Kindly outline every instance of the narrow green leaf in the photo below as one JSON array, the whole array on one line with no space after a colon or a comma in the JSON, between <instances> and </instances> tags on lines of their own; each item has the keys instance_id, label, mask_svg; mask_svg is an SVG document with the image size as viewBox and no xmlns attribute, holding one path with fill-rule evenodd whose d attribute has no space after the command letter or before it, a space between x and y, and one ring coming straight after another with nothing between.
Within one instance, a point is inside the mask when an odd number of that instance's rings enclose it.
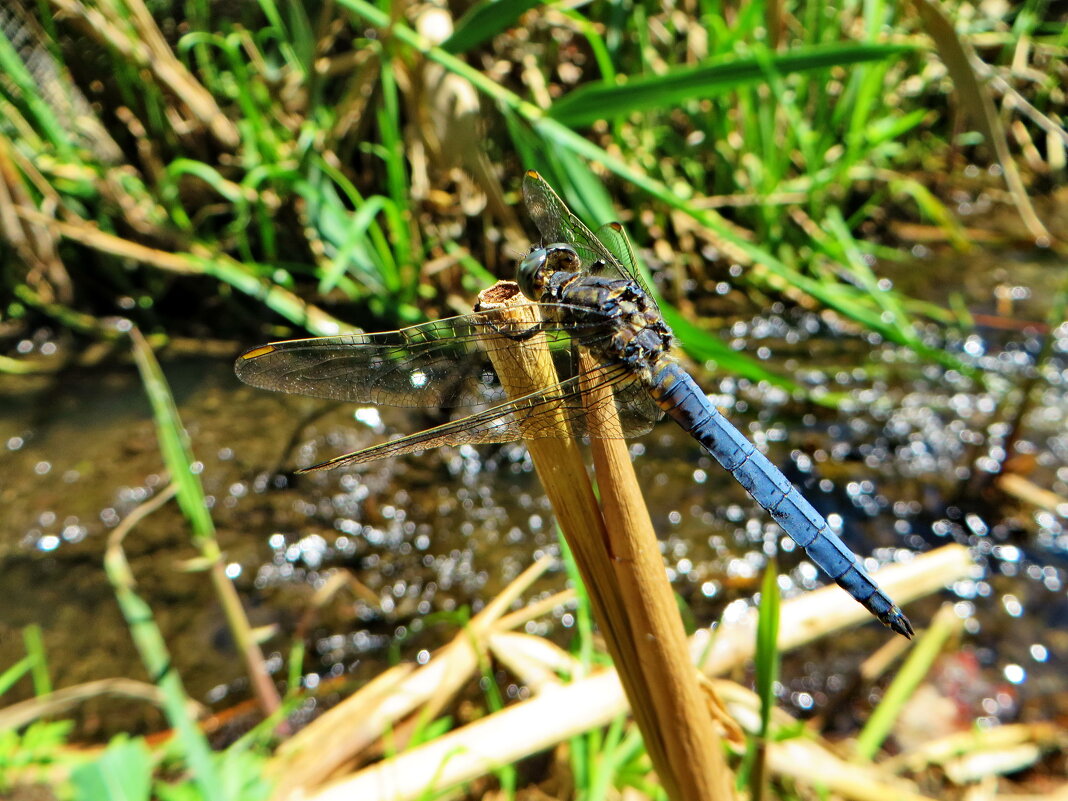
<instances>
[{"instance_id":1,"label":"narrow green leaf","mask_svg":"<svg viewBox=\"0 0 1068 801\"><path fill-rule=\"evenodd\" d=\"M932 112L927 109L918 109L902 116L887 116L870 120L865 130L865 139L869 148L875 147L883 143L895 140L900 138L909 131L921 124Z\"/></svg>"},{"instance_id":2,"label":"narrow green leaf","mask_svg":"<svg viewBox=\"0 0 1068 801\"><path fill-rule=\"evenodd\" d=\"M32 675L35 663L35 658L31 656L25 656L4 670L0 675L0 696L5 693L26 675Z\"/></svg>"},{"instance_id":3,"label":"narrow green leaf","mask_svg":"<svg viewBox=\"0 0 1068 801\"><path fill-rule=\"evenodd\" d=\"M328 294L335 288L350 264L359 259L359 254L367 252L365 240L366 231L389 200L383 196L375 195L370 197L351 215L345 214L347 221L344 226L343 240L339 243L338 252L325 269L319 283L318 292L322 295Z\"/></svg>"},{"instance_id":4,"label":"narrow green leaf","mask_svg":"<svg viewBox=\"0 0 1068 801\"><path fill-rule=\"evenodd\" d=\"M178 489L177 499L184 515L197 538L214 536L214 528L189 442L188 436L181 423L174 400L160 366L147 342L139 334L133 337L133 354L154 414L160 449L167 467Z\"/></svg>"},{"instance_id":5,"label":"narrow green leaf","mask_svg":"<svg viewBox=\"0 0 1068 801\"><path fill-rule=\"evenodd\" d=\"M760 737L766 740L770 735L771 716L775 703L774 686L778 679L779 667L779 658L778 641L780 618L780 595L777 581L778 573L776 560L771 559L766 567L762 583L756 640L755 666L756 670L756 690L761 702L761 722Z\"/></svg>"},{"instance_id":6,"label":"narrow green leaf","mask_svg":"<svg viewBox=\"0 0 1068 801\"><path fill-rule=\"evenodd\" d=\"M441 48L451 54L461 54L515 25L519 18L528 10L542 4L539 0L481 0L469 8L457 22L451 35L442 43Z\"/></svg>"},{"instance_id":7,"label":"narrow green leaf","mask_svg":"<svg viewBox=\"0 0 1068 801\"><path fill-rule=\"evenodd\" d=\"M895 676L878 706L873 711L857 739L855 749L860 758L869 760L873 758L890 732L904 705L928 674L935 660L942 652L948 640L961 630L962 622L953 612L951 608L946 607L933 618L930 626L917 638L907 659Z\"/></svg>"},{"instance_id":8,"label":"narrow green leaf","mask_svg":"<svg viewBox=\"0 0 1068 801\"><path fill-rule=\"evenodd\" d=\"M169 723L176 733L175 746L188 767L199 792L199 797L206 801L222 801L227 797L219 784L210 746L198 727L179 673L173 668L172 660L151 608L135 591L133 575L119 539L110 543L105 553L104 564L106 574L115 592L115 596L146 671L162 692L162 707ZM156 497L146 503L157 508L173 496L175 489L173 484ZM140 339L140 334L134 328L133 336ZM111 798L108 794L90 797Z\"/></svg>"},{"instance_id":9,"label":"narrow green leaf","mask_svg":"<svg viewBox=\"0 0 1068 801\"><path fill-rule=\"evenodd\" d=\"M167 165L166 172L168 177L173 180L177 180L187 175L195 176L212 188L222 197L229 202L236 205L245 205L246 201L241 185L232 182L226 179L212 166L203 162L186 158L177 158Z\"/></svg>"},{"instance_id":10,"label":"narrow green leaf","mask_svg":"<svg viewBox=\"0 0 1068 801\"><path fill-rule=\"evenodd\" d=\"M4 30L0 29L0 72L5 78L5 87L13 98L22 101L29 113L37 131L47 137L61 155L70 157L74 148L68 133L42 94L15 47Z\"/></svg>"},{"instance_id":11,"label":"narrow green leaf","mask_svg":"<svg viewBox=\"0 0 1068 801\"><path fill-rule=\"evenodd\" d=\"M738 776L738 787L748 787L750 796L755 801L762 801L768 794L767 750L771 739L771 716L775 706L775 685L778 679L780 662L778 643L780 616L780 596L777 582L778 572L776 560L770 559L763 576L756 634L755 667L755 683L757 696L760 700L761 724L756 736L750 739L742 769Z\"/></svg>"},{"instance_id":12,"label":"narrow green leaf","mask_svg":"<svg viewBox=\"0 0 1068 801\"><path fill-rule=\"evenodd\" d=\"M32 672L35 694L39 696L52 692L52 683L48 668L47 657L41 627L34 624L24 628L23 637L27 654L33 659L33 667Z\"/></svg>"},{"instance_id":13,"label":"narrow green leaf","mask_svg":"<svg viewBox=\"0 0 1068 801\"><path fill-rule=\"evenodd\" d=\"M893 44L855 44L849 43L803 48L781 55L762 54L761 56L672 69L662 74L641 76L617 85L589 84L570 93L552 105L548 113L555 120L571 127L589 124L600 119L611 119L634 112L670 108L689 100L708 98L732 91L743 86L766 82L769 68L779 75L798 73L888 59L915 50L913 46Z\"/></svg>"}]
</instances>

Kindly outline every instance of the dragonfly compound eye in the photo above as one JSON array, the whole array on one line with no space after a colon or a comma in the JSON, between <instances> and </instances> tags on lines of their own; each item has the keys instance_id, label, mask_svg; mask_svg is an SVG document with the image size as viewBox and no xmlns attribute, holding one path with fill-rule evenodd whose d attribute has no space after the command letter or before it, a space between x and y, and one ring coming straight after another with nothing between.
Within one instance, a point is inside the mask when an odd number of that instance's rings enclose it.
<instances>
[{"instance_id":1,"label":"dragonfly compound eye","mask_svg":"<svg viewBox=\"0 0 1068 801\"><path fill-rule=\"evenodd\" d=\"M536 248L522 260L518 269L517 281L523 294L531 300L540 301L550 275L560 272L573 273L581 269L582 263L575 249L567 244L554 244L543 248Z\"/></svg>"},{"instance_id":2,"label":"dragonfly compound eye","mask_svg":"<svg viewBox=\"0 0 1068 801\"><path fill-rule=\"evenodd\" d=\"M580 271L582 264L577 252L574 248L566 244L554 244L546 248L546 259L545 266L549 273L564 272L574 273Z\"/></svg>"},{"instance_id":3,"label":"dragonfly compound eye","mask_svg":"<svg viewBox=\"0 0 1068 801\"><path fill-rule=\"evenodd\" d=\"M542 274L546 266L549 254L549 250L545 248L537 248L527 255L520 263L517 273L517 281L522 292L526 297L532 300L539 300L544 280Z\"/></svg>"}]
</instances>

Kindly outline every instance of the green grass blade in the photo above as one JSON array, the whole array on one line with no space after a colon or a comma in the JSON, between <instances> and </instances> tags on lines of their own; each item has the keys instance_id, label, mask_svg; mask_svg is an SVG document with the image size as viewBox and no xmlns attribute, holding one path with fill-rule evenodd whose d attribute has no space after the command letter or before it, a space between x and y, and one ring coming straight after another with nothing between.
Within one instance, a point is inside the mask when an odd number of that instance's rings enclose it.
<instances>
[{"instance_id":1,"label":"green grass blade","mask_svg":"<svg viewBox=\"0 0 1068 801\"><path fill-rule=\"evenodd\" d=\"M380 70L380 83L383 102L377 114L381 146L378 150L386 166L386 180L392 204L385 208L390 224L392 249L398 269L392 277L393 286L400 288L405 284L404 270L410 271L413 265L411 233L404 221L410 218L408 186L409 182L406 172L405 143L401 131L400 99L392 61L383 61Z\"/></svg>"},{"instance_id":2,"label":"green grass blade","mask_svg":"<svg viewBox=\"0 0 1068 801\"><path fill-rule=\"evenodd\" d=\"M525 12L541 4L540 0L480 0L469 8L456 23L452 34L441 45L442 49L451 54L457 55L468 51L514 25Z\"/></svg>"},{"instance_id":3,"label":"green grass blade","mask_svg":"<svg viewBox=\"0 0 1068 801\"><path fill-rule=\"evenodd\" d=\"M163 637L155 620L151 608L134 590L135 582L120 541L114 539L109 543L104 560L105 571L142 662L149 676L161 690L163 710L169 724L176 731L176 745L191 773L205 801L227 801L221 789L209 746L190 711L189 700L178 672L173 669L172 660ZM158 496L154 501L160 504L169 498L170 494Z\"/></svg>"},{"instance_id":4,"label":"green grass blade","mask_svg":"<svg viewBox=\"0 0 1068 801\"><path fill-rule=\"evenodd\" d=\"M775 705L774 686L778 680L780 655L777 644L779 632L781 598L778 586L778 573L776 560L770 559L766 568L762 583L758 620L755 660L756 678L756 691L761 701L761 723L760 736L766 738L770 736L771 715Z\"/></svg>"},{"instance_id":5,"label":"green grass blade","mask_svg":"<svg viewBox=\"0 0 1068 801\"><path fill-rule=\"evenodd\" d=\"M934 617L929 628L917 639L908 658L897 673L879 704L872 713L857 739L855 749L857 756L870 761L875 756L901 712L905 704L928 674L934 661L942 652L947 641L960 629L962 623L950 606L946 606Z\"/></svg>"},{"instance_id":6,"label":"green grass blade","mask_svg":"<svg viewBox=\"0 0 1068 801\"><path fill-rule=\"evenodd\" d=\"M574 21L585 38L600 72L603 81L612 82L616 81L617 71L610 50L600 31L603 27L600 21L592 21L576 10L560 7L560 12Z\"/></svg>"},{"instance_id":7,"label":"green grass blade","mask_svg":"<svg viewBox=\"0 0 1068 801\"><path fill-rule=\"evenodd\" d=\"M755 689L761 705L761 716L759 732L751 739L745 762L747 766L738 774L739 786L748 786L752 798L756 801L766 797L768 778L766 762L768 746L772 738L771 717L775 707L775 686L778 680L780 664L778 644L781 598L777 582L778 572L776 560L770 559L764 573L762 583L756 635L755 662Z\"/></svg>"},{"instance_id":8,"label":"green grass blade","mask_svg":"<svg viewBox=\"0 0 1068 801\"><path fill-rule=\"evenodd\" d=\"M191 525L195 539L214 537L214 525L210 515L187 434L181 423L173 398L159 364L149 346L137 335L134 340L134 358L140 372L143 384L153 410L159 444L166 466L177 487L177 499L184 516Z\"/></svg>"},{"instance_id":9,"label":"green grass blade","mask_svg":"<svg viewBox=\"0 0 1068 801\"><path fill-rule=\"evenodd\" d=\"M575 636L570 646L572 651L577 653L577 658L585 673L589 673L595 664L594 625L591 606L588 594L572 552L558 525L556 531L561 559L571 585L575 591L576 605L574 617L575 621Z\"/></svg>"},{"instance_id":10,"label":"green grass blade","mask_svg":"<svg viewBox=\"0 0 1068 801\"><path fill-rule=\"evenodd\" d=\"M41 630L39 625L34 624L26 627L23 632L23 638L26 651L32 660L32 675L35 695L41 696L51 692L53 688L51 678L48 670L47 657Z\"/></svg>"},{"instance_id":11,"label":"green grass blade","mask_svg":"<svg viewBox=\"0 0 1068 801\"><path fill-rule=\"evenodd\" d=\"M901 116L886 116L870 120L864 132L864 138L869 149L898 139L921 124L932 115L928 109L918 109Z\"/></svg>"},{"instance_id":12,"label":"green grass blade","mask_svg":"<svg viewBox=\"0 0 1068 801\"><path fill-rule=\"evenodd\" d=\"M193 539L209 572L229 627L248 671L252 687L265 713L269 714L277 708L280 702L236 590L223 568L221 552L199 478L199 466L194 460L187 435L182 425L167 382L151 349L137 329L132 329L131 335L135 360L152 407L161 451L175 486L179 505L193 532Z\"/></svg>"},{"instance_id":13,"label":"green grass blade","mask_svg":"<svg viewBox=\"0 0 1068 801\"><path fill-rule=\"evenodd\" d=\"M914 347L922 344L897 294L891 290L880 287L878 280L861 253L838 207L831 207L828 211L825 221L842 252L846 265L855 281L864 289L880 311L880 318L893 328L896 340Z\"/></svg>"},{"instance_id":14,"label":"green grass blade","mask_svg":"<svg viewBox=\"0 0 1068 801\"><path fill-rule=\"evenodd\" d=\"M452 240L442 242L442 246L447 253L455 258L457 262L464 270L464 275L462 279L464 288L473 295L482 289L491 285L497 280L496 276L488 270L464 248Z\"/></svg>"},{"instance_id":15,"label":"green grass blade","mask_svg":"<svg viewBox=\"0 0 1068 801\"><path fill-rule=\"evenodd\" d=\"M0 673L0 697L6 692L26 675L32 675L35 665L35 657L27 655L19 660Z\"/></svg>"},{"instance_id":16,"label":"green grass blade","mask_svg":"<svg viewBox=\"0 0 1068 801\"><path fill-rule=\"evenodd\" d=\"M280 49L288 64L300 72L306 64L310 64L311 54L306 47L302 57L298 53L289 30L277 5L271 0L259 0L259 6L270 24L274 29ZM296 20L303 18L305 30L307 28L307 21L302 9ZM291 11L296 11L296 3L287 4Z\"/></svg>"},{"instance_id":17,"label":"green grass blade","mask_svg":"<svg viewBox=\"0 0 1068 801\"><path fill-rule=\"evenodd\" d=\"M913 46L893 44L833 44L800 49L781 55L770 54L691 67L677 67L661 74L636 77L619 85L589 84L569 93L550 108L549 115L558 122L572 127L586 125L600 119L611 119L638 111L668 109L690 100L707 98L734 91L743 86L766 82L769 68L782 75L885 60L916 50Z\"/></svg>"},{"instance_id":18,"label":"green grass blade","mask_svg":"<svg viewBox=\"0 0 1068 801\"><path fill-rule=\"evenodd\" d=\"M4 93L19 100L29 113L36 132L45 136L63 158L73 158L74 147L64 127L40 92L36 84L13 46L4 33L0 30L0 72L14 89L13 93Z\"/></svg>"},{"instance_id":19,"label":"green grass blade","mask_svg":"<svg viewBox=\"0 0 1068 801\"><path fill-rule=\"evenodd\" d=\"M359 261L364 263L362 269L366 271L369 265L368 250L365 239L367 230L389 200L383 196L376 195L368 198L351 216L336 208L347 219L337 232L345 238L339 243L338 252L323 272L319 283L318 292L322 295L330 294L351 265L359 269Z\"/></svg>"}]
</instances>

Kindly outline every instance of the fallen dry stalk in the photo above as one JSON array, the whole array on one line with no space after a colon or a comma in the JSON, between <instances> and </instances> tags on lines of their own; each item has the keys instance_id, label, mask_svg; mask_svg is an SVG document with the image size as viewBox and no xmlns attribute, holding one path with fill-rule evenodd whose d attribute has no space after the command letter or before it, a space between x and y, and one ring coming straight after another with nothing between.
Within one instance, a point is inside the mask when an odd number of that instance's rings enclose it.
<instances>
[{"instance_id":1,"label":"fallen dry stalk","mask_svg":"<svg viewBox=\"0 0 1068 801\"><path fill-rule=\"evenodd\" d=\"M576 677L582 669L582 663L574 656L543 637L510 631L493 631L489 636L487 644L497 663L504 667L520 684L536 694L549 688L562 686L564 677Z\"/></svg>"},{"instance_id":2,"label":"fallen dry stalk","mask_svg":"<svg viewBox=\"0 0 1068 801\"><path fill-rule=\"evenodd\" d=\"M821 638L830 633L871 619L869 613L858 604L843 603L844 596L833 587L826 587L782 605L778 649L788 650ZM971 575L976 569L967 549L958 545L950 545L922 555L909 562L887 566L877 571L880 587L902 604L937 591L953 580ZM756 616L754 611L738 626L723 626L716 632L706 629L699 630L690 641L696 660L706 674L713 675L721 671L724 665L733 664L740 653L749 658L753 652L755 640Z\"/></svg>"},{"instance_id":3,"label":"fallen dry stalk","mask_svg":"<svg viewBox=\"0 0 1068 801\"><path fill-rule=\"evenodd\" d=\"M627 700L615 670L607 670L560 688L547 688L535 698L517 704L390 759L378 763L314 792L306 790L305 801L409 801L461 784L599 726L605 725L627 710ZM871 620L869 613L858 604L845 603L844 591L833 585L782 603L779 648L785 651L840 629ZM971 574L975 567L966 548L954 544L920 556L908 564L876 571L879 584L903 604L939 590L947 584ZM690 648L695 657L707 651L701 670L710 675L723 674L740 666L752 656L756 622L756 609L747 618L719 626L714 633L703 628L690 639ZM833 617L822 628L807 627L805 637L796 637L790 628L795 621L812 619L830 605L850 610L849 614ZM847 775L838 790L843 796L859 799L870 798L865 784L856 785ZM773 769L784 769L774 757L771 762ZM715 637L715 648L708 649L709 637Z\"/></svg>"},{"instance_id":4,"label":"fallen dry stalk","mask_svg":"<svg viewBox=\"0 0 1068 801\"><path fill-rule=\"evenodd\" d=\"M297 797L307 788L319 784L346 764L364 755L364 751L387 732L394 731L394 747L403 747L402 737L396 736L396 730L404 720L417 713L420 721L431 720L474 675L487 637L510 606L554 561L544 557L531 565L480 611L450 643L437 651L427 664L417 669L411 664L398 665L381 675L307 726L280 747L269 771L278 781L273 798L278 799Z\"/></svg>"}]
</instances>

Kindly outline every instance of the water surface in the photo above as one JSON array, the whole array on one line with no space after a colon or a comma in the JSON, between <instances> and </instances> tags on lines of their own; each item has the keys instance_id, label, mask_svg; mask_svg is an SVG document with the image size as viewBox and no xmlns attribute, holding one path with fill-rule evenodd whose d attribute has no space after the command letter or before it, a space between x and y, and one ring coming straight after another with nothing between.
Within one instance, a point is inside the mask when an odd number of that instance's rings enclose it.
<instances>
[{"instance_id":1,"label":"water surface","mask_svg":"<svg viewBox=\"0 0 1068 801\"><path fill-rule=\"evenodd\" d=\"M880 272L899 287L945 307L962 304L976 315L976 328L963 339L934 324L921 331L926 341L988 371L985 388L953 370L924 363L904 347L874 341L834 315L784 309L738 309L723 323L726 340L812 391L830 388L844 395L839 409L821 406L804 396L707 372L700 379L720 407L783 468L872 568L953 541L970 545L983 572L905 610L919 629L947 599L963 620L972 681L957 694L968 715L990 721L1041 718L1066 705L1065 679L1053 666L1068 655L1065 509L1040 509L1007 496L993 483L1003 464L1043 488L1068 497L1068 327L1044 328L1060 265L1002 258L883 266ZM479 607L540 554L558 552L552 516L522 445L448 449L373 463L347 471L295 477L291 469L442 421L432 412L364 409L266 393L238 384L226 359L190 358L163 365L190 435L227 561L255 624L277 627L265 648L280 677L294 635L307 638L306 683L345 674L369 678L388 664L391 644L407 659L453 635L454 626L424 627L427 614ZM0 554L6 592L0 600L0 671L19 658L22 626L42 625L57 687L109 676L145 677L100 565L107 536L125 516L166 484L147 402L134 369L122 366L7 382L0 396L0 497L4 507ZM700 625L739 614L750 605L768 556L777 552L787 597L825 581L762 510L688 437L668 421L630 446L674 586ZM173 502L140 523L125 542L141 593L152 606L192 696L222 706L247 697L247 686L206 575L182 569L194 553L185 524ZM892 636L874 622L788 657L783 676L783 701L799 713L822 709L862 659ZM160 715L141 707L97 700L80 714L86 735L161 727ZM344 592L311 618L306 612L316 589L336 570L349 570L378 600ZM572 617L561 609L536 629L566 642ZM1015 428L1022 392L1037 378L1032 406ZM536 592L558 591L566 580L560 571L543 579ZM1048 361L1035 367L1046 337L1054 337ZM879 692L843 714L862 714Z\"/></svg>"}]
</instances>

